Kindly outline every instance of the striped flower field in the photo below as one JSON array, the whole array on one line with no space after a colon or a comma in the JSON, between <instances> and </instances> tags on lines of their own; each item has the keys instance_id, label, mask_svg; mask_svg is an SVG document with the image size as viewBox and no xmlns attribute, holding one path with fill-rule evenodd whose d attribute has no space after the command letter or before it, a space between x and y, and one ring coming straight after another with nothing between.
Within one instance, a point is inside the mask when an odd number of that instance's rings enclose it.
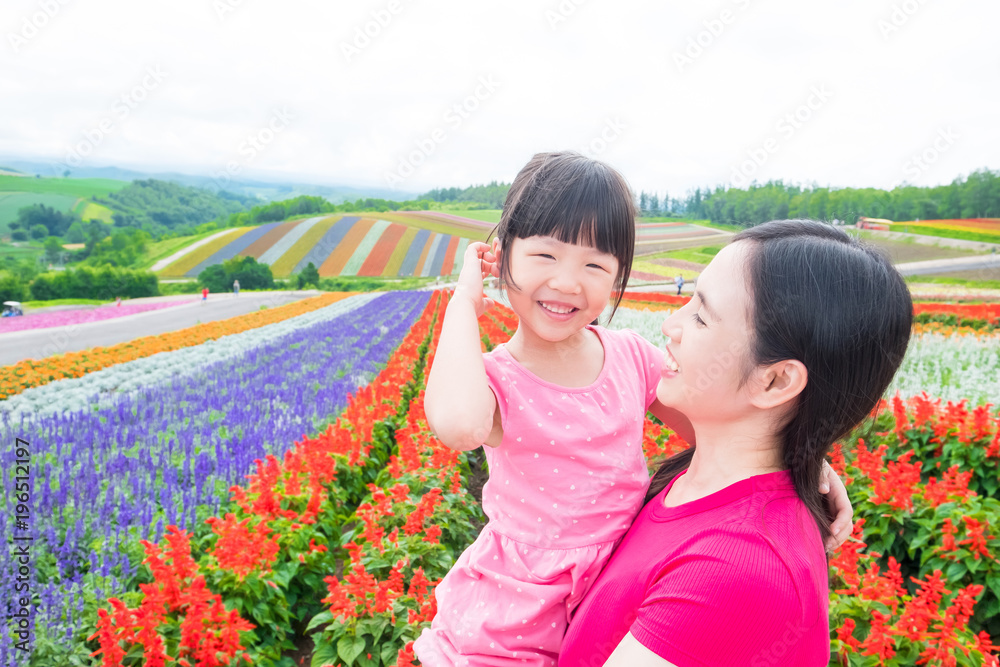
<instances>
[{"instance_id":1,"label":"striped flower field","mask_svg":"<svg viewBox=\"0 0 1000 667\"><path fill-rule=\"evenodd\" d=\"M166 278L195 277L206 268L236 257L251 257L270 266L275 277L283 277L300 272L310 263L317 267L321 277L348 276L391 277L442 277L457 274L464 251L472 238L485 238L491 228L490 224L444 214L421 212L397 212L374 217L347 215L318 216L306 219L265 224L258 227L237 229L216 235L157 263L159 275ZM467 237L435 230L448 229L462 231Z\"/></svg>"},{"instance_id":2,"label":"striped flower field","mask_svg":"<svg viewBox=\"0 0 1000 667\"><path fill-rule=\"evenodd\" d=\"M123 364L100 363L70 379L39 381L0 401L0 438L30 442L30 453L0 452L6 486L13 488L15 456L31 456L31 482L23 500L8 492L0 502L10 516L17 501L31 518L28 530L3 522L0 538L32 534L31 657L16 649L17 634L0 632L0 665L54 666L407 667L416 664L410 643L437 612L433 589L484 520L472 482L483 466L481 453L446 450L428 430L421 407L427 370L433 362L448 293L423 291L321 296L323 305L264 322L223 324L222 334L146 343L153 355L134 350ZM937 304L917 308L959 318L954 326L933 320L915 337L895 388L872 422L837 443L830 460L847 481L857 520L854 536L830 561L831 666L998 665L994 642L1000 639L1000 501L1000 417L995 406L997 367L993 307ZM688 299L665 294L628 292L610 327L634 329L660 346L665 314ZM507 340L518 324L514 314L500 304L479 321L485 349ZM642 446L651 461L687 446L665 428L648 421ZM0 585L11 614L17 579L8 575ZM0 557L5 572L14 572L15 557L8 549ZM375 220L355 233L363 240L376 228ZM324 223L322 218L300 234L300 240Z\"/></svg>"}]
</instances>

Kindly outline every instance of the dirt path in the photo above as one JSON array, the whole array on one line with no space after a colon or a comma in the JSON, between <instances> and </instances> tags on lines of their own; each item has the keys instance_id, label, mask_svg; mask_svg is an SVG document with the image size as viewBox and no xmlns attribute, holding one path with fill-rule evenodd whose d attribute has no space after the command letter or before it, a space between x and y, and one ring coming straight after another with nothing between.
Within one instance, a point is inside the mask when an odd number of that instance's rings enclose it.
<instances>
[{"instance_id":1,"label":"dirt path","mask_svg":"<svg viewBox=\"0 0 1000 667\"><path fill-rule=\"evenodd\" d=\"M0 334L0 365L9 365L28 358L43 358L51 355L97 347L106 347L145 336L160 334L193 326L199 323L221 320L259 310L263 306L271 308L319 294L314 290L307 291L259 292L243 292L237 298L230 294L210 295L207 302L196 301L185 305L91 323ZM192 295L180 297L159 297L133 301L190 300Z\"/></svg>"}]
</instances>

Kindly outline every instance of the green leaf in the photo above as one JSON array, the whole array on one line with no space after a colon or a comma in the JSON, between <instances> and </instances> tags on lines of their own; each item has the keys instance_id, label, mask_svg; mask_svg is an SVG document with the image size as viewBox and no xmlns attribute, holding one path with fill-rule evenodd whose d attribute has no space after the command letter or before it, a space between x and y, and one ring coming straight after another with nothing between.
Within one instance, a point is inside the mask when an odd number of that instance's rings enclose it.
<instances>
[{"instance_id":1,"label":"green leaf","mask_svg":"<svg viewBox=\"0 0 1000 667\"><path fill-rule=\"evenodd\" d=\"M310 621L306 628L306 632L307 632L322 624L329 623L333 621L332 611L326 610L314 616Z\"/></svg>"},{"instance_id":2,"label":"green leaf","mask_svg":"<svg viewBox=\"0 0 1000 667\"><path fill-rule=\"evenodd\" d=\"M968 570L965 564L961 562L953 562L946 567L944 573L948 581L957 582L961 580L964 577Z\"/></svg>"},{"instance_id":3,"label":"green leaf","mask_svg":"<svg viewBox=\"0 0 1000 667\"><path fill-rule=\"evenodd\" d=\"M353 664L355 660L365 649L365 641L362 637L354 636L355 637L345 636L338 641L337 649L340 656L346 663L347 667Z\"/></svg>"},{"instance_id":4,"label":"green leaf","mask_svg":"<svg viewBox=\"0 0 1000 667\"><path fill-rule=\"evenodd\" d=\"M310 663L311 667L321 667L327 664L336 664L339 660L337 651L331 644L320 639L321 635L318 633L313 635L315 642L314 652Z\"/></svg>"}]
</instances>

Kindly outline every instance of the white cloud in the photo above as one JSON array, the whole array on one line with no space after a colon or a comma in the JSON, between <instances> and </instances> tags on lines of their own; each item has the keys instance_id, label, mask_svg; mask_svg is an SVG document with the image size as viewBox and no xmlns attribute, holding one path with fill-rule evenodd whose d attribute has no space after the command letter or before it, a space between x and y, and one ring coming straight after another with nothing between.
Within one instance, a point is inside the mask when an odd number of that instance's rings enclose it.
<instances>
[{"instance_id":1,"label":"white cloud","mask_svg":"<svg viewBox=\"0 0 1000 667\"><path fill-rule=\"evenodd\" d=\"M147 67L160 67L170 75L115 125L84 160L212 172L237 159L248 136L261 132L276 109L291 109L295 119L242 166L248 174L277 173L311 177L315 182L380 185L440 129L446 133L398 187L409 191L511 178L534 151L586 147L613 118L626 126L599 156L622 170L634 187L680 195L689 188L726 182L771 138L778 143L751 177L847 186L887 187L905 177L919 184L943 183L979 167L997 168L995 147L1000 144L994 27L1000 17L1000 4L970 1L856 0L818 5L787 0L651 3L634 0L565 0L468 3L455 0L379 0L335 5L319 1L213 0L137 3L120 0L7 0L0 16L0 93L3 97L0 154L64 159L143 78ZM492 77L500 84L456 125L445 114L475 92L481 77ZM817 85L833 93L789 134L779 124L808 100ZM959 137L926 168L915 173L906 166L930 148L941 130ZM44 7L58 7L39 27ZM679 68L677 53L691 60Z\"/></svg>"}]
</instances>

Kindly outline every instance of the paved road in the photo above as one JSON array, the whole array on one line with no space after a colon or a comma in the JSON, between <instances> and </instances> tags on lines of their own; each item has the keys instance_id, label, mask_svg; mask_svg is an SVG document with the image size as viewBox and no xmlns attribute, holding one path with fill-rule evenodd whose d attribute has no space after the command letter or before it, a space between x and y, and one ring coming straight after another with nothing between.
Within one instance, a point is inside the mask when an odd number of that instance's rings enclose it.
<instances>
[{"instance_id":1,"label":"paved road","mask_svg":"<svg viewBox=\"0 0 1000 667\"><path fill-rule=\"evenodd\" d=\"M206 303L198 302L104 321L70 326L0 334L0 366L12 364L27 358L41 358L55 354L101 346L108 346L142 337L183 329L200 323L225 319L259 310L261 306L276 307L318 294L316 290L290 292L244 292L237 297L230 294L210 295Z\"/></svg>"},{"instance_id":2,"label":"paved road","mask_svg":"<svg viewBox=\"0 0 1000 667\"><path fill-rule=\"evenodd\" d=\"M896 268L903 276L934 274L941 273L983 269L1000 268L1000 255L993 254L912 262L896 264Z\"/></svg>"}]
</instances>

